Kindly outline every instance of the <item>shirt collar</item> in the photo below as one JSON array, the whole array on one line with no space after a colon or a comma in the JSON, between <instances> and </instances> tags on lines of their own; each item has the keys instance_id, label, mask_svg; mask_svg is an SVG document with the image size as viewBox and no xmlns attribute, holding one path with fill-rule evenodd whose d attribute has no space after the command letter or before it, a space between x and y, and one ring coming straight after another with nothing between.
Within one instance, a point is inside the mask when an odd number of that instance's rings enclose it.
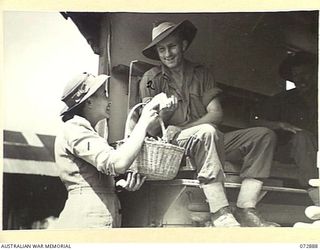
<instances>
[{"instance_id":1,"label":"shirt collar","mask_svg":"<svg viewBox=\"0 0 320 250\"><path fill-rule=\"evenodd\" d=\"M87 119L81 116L75 115L74 116L70 121L70 122L75 123L79 125L83 125L92 130L95 131L95 130Z\"/></svg>"},{"instance_id":2,"label":"shirt collar","mask_svg":"<svg viewBox=\"0 0 320 250\"><path fill-rule=\"evenodd\" d=\"M185 59L183 61L183 66L184 74L187 75L188 73L188 76L190 72L192 72L194 67L192 63ZM162 64L161 65L161 71L163 76L168 78L171 79L172 79L171 73L169 69Z\"/></svg>"},{"instance_id":3,"label":"shirt collar","mask_svg":"<svg viewBox=\"0 0 320 250\"><path fill-rule=\"evenodd\" d=\"M161 63L161 68L162 76L165 78L167 78L171 80L172 79L170 70L165 66L162 64Z\"/></svg>"}]
</instances>

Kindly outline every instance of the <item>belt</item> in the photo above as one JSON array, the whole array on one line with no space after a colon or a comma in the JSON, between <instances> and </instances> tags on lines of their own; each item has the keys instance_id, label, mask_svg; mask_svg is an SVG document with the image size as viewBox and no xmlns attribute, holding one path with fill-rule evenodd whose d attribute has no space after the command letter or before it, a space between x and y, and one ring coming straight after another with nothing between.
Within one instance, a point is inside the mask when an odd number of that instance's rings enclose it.
<instances>
[{"instance_id":1,"label":"belt","mask_svg":"<svg viewBox=\"0 0 320 250\"><path fill-rule=\"evenodd\" d=\"M88 186L90 187L78 187L67 191L69 195L76 194L91 194L89 193L98 194L115 194L115 189L112 187L94 187Z\"/></svg>"}]
</instances>

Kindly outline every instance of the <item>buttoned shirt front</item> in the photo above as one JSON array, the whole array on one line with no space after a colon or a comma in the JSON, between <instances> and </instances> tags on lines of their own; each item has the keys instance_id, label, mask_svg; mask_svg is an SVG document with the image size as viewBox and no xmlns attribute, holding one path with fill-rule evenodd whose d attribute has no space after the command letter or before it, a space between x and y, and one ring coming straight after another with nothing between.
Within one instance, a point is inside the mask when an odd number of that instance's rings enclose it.
<instances>
[{"instance_id":1,"label":"buttoned shirt front","mask_svg":"<svg viewBox=\"0 0 320 250\"><path fill-rule=\"evenodd\" d=\"M183 76L182 83L177 84L173 78L169 70L164 66L158 66L151 69L145 73L140 82L140 96L142 100L152 97L162 92L166 93L169 96L174 95L178 101L178 106L167 123L170 125L182 126L198 119L207 114L206 105L222 91L215 86L215 82L212 75L207 68L202 65L193 63L186 60L185 59L183 67Z\"/></svg>"},{"instance_id":2,"label":"buttoned shirt front","mask_svg":"<svg viewBox=\"0 0 320 250\"><path fill-rule=\"evenodd\" d=\"M55 156L59 171L60 178L64 183L68 191L78 188L85 187L91 187L95 189L114 188L114 182L113 175L115 175L114 169L113 156L115 151L112 147L108 145L107 141L99 135L85 118L78 116L74 116L73 118L67 121L61 134L57 136L55 143Z\"/></svg>"}]
</instances>

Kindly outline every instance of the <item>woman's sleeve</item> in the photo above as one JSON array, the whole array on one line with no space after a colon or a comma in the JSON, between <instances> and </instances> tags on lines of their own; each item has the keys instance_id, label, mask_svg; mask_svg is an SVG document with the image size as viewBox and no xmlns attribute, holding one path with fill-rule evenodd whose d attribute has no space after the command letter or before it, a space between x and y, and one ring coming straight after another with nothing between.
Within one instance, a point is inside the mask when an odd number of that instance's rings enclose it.
<instances>
[{"instance_id":1,"label":"woman's sleeve","mask_svg":"<svg viewBox=\"0 0 320 250\"><path fill-rule=\"evenodd\" d=\"M80 158L94 166L101 172L108 175L116 176L114 165L113 157L115 150L109 145L105 139L100 136L94 131L84 125L68 124L67 128L64 135L67 142L67 149L76 157Z\"/></svg>"}]
</instances>

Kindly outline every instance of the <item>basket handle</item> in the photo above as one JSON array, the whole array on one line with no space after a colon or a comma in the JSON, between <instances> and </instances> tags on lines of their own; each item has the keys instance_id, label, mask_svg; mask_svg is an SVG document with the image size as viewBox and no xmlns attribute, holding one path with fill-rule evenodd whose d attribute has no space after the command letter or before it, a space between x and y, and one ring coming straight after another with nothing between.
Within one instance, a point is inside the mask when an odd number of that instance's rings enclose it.
<instances>
[{"instance_id":1,"label":"basket handle","mask_svg":"<svg viewBox=\"0 0 320 250\"><path fill-rule=\"evenodd\" d=\"M129 123L133 114L134 114L135 110L141 106L145 106L147 104L145 103L138 103L131 109L127 117L125 125L125 133L124 138L127 138L129 135ZM168 142L167 138L166 129L162 118L160 117L159 116L158 120L160 124L162 132L163 137L161 138L166 142Z\"/></svg>"}]
</instances>

